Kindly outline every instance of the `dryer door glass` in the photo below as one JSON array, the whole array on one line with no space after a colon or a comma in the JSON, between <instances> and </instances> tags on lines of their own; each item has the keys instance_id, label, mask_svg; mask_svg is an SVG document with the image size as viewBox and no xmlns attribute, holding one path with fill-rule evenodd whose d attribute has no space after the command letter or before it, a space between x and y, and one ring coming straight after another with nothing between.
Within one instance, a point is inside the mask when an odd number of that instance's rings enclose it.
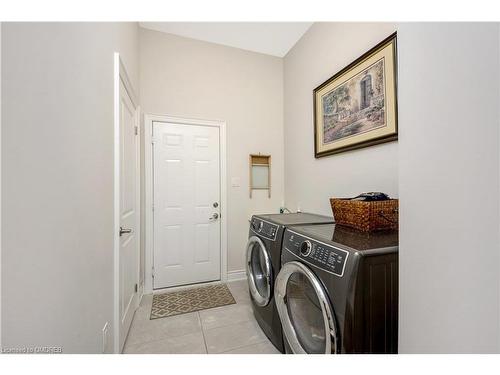
<instances>
[{"instance_id":1,"label":"dryer door glass","mask_svg":"<svg viewBox=\"0 0 500 375\"><path fill-rule=\"evenodd\" d=\"M292 352L300 354L317 353L329 354L337 352L337 331L333 311L328 297L321 283L311 269L301 262L293 261L284 264L276 279L275 294L275 300L286 340Z\"/></svg>"},{"instance_id":2,"label":"dryer door glass","mask_svg":"<svg viewBox=\"0 0 500 375\"><path fill-rule=\"evenodd\" d=\"M305 275L301 273L293 273L289 278L286 289L287 303L287 308L291 323L294 329L299 342L306 352L314 354L325 353L326 349L326 339L330 340L329 335L325 330L325 325L322 310L316 293L313 286Z\"/></svg>"},{"instance_id":3,"label":"dryer door glass","mask_svg":"<svg viewBox=\"0 0 500 375\"><path fill-rule=\"evenodd\" d=\"M270 300L272 283L270 258L263 242L257 237L253 236L249 240L247 247L247 272L250 292L255 303L260 306L264 306L268 304Z\"/></svg>"}]
</instances>

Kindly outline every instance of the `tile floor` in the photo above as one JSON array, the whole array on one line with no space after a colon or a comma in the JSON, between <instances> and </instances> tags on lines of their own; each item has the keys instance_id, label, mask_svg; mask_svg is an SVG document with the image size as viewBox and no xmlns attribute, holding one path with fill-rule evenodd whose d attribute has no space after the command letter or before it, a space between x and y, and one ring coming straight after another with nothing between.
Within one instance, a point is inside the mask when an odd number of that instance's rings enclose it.
<instances>
[{"instance_id":1,"label":"tile floor","mask_svg":"<svg viewBox=\"0 0 500 375\"><path fill-rule=\"evenodd\" d=\"M254 318L247 286L246 280L228 282L228 286L236 301L235 304L171 317L149 320L152 299L151 295L144 296L141 305L135 314L130 331L125 344L124 353L129 354L210 354L220 353L225 354L279 354L261 330Z\"/></svg>"}]
</instances>

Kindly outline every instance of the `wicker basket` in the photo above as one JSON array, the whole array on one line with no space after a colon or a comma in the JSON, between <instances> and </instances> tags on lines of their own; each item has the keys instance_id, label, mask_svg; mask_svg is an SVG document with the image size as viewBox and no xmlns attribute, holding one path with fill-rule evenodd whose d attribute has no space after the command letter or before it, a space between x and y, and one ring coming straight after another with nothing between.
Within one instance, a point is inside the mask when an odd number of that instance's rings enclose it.
<instances>
[{"instance_id":1,"label":"wicker basket","mask_svg":"<svg viewBox=\"0 0 500 375\"><path fill-rule=\"evenodd\" d=\"M330 200L335 222L338 224L349 226L365 232L379 230L398 229L398 199L392 199L381 201L374 201L370 202L344 199L331 198Z\"/></svg>"}]
</instances>

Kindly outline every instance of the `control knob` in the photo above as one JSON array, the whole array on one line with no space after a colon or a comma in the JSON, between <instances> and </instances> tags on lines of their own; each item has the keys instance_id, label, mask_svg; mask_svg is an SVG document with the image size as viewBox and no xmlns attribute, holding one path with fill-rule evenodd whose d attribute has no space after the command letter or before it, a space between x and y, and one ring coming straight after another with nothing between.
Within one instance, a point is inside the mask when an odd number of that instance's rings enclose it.
<instances>
[{"instance_id":1,"label":"control knob","mask_svg":"<svg viewBox=\"0 0 500 375\"><path fill-rule=\"evenodd\" d=\"M253 230L257 230L257 222L256 220L252 220L251 225Z\"/></svg>"},{"instance_id":2,"label":"control knob","mask_svg":"<svg viewBox=\"0 0 500 375\"><path fill-rule=\"evenodd\" d=\"M308 256L311 253L312 247L311 241L307 240L303 242L302 243L300 247L300 252L304 257Z\"/></svg>"}]
</instances>

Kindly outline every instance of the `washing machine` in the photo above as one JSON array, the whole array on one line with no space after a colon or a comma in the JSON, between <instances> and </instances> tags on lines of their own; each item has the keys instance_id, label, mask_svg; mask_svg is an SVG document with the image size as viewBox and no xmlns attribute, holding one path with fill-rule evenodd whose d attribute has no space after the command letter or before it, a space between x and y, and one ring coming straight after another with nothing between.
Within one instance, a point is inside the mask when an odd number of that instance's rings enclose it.
<instances>
[{"instance_id":1,"label":"washing machine","mask_svg":"<svg viewBox=\"0 0 500 375\"><path fill-rule=\"evenodd\" d=\"M287 353L335 354L346 353L397 353L398 333L398 231L388 231L367 233L339 225L296 226L286 229L283 237L282 266L275 282L275 297L277 309L283 328L285 349Z\"/></svg>"},{"instance_id":2,"label":"washing machine","mask_svg":"<svg viewBox=\"0 0 500 375\"><path fill-rule=\"evenodd\" d=\"M309 224L332 223L334 218L307 213L291 213L289 214L279 214L257 215L252 216L250 223L249 236L246 251L246 270L254 315L259 325L263 331L277 349L284 353L283 335L280 321L274 300L274 279L280 270L282 241L285 229L299 224Z\"/></svg>"}]
</instances>

